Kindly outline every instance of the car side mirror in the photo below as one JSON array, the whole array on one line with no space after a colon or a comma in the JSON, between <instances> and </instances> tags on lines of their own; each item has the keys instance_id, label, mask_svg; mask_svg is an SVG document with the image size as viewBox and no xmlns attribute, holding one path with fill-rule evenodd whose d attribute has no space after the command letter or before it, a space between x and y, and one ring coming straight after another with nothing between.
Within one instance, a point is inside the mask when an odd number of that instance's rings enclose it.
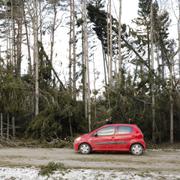
<instances>
[{"instance_id":1,"label":"car side mirror","mask_svg":"<svg viewBox=\"0 0 180 180\"><path fill-rule=\"evenodd\" d=\"M98 136L97 131L96 134L95 132L93 136L96 137Z\"/></svg>"}]
</instances>

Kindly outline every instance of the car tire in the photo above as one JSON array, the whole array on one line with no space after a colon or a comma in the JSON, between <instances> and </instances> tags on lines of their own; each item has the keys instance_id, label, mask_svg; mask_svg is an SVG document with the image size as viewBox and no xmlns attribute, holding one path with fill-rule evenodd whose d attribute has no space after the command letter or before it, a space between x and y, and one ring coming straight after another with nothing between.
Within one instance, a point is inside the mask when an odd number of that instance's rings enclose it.
<instances>
[{"instance_id":1,"label":"car tire","mask_svg":"<svg viewBox=\"0 0 180 180\"><path fill-rule=\"evenodd\" d=\"M133 144L130 149L130 150L133 155L137 155L138 156L143 154L143 150L144 150L142 145L137 143Z\"/></svg>"},{"instance_id":2,"label":"car tire","mask_svg":"<svg viewBox=\"0 0 180 180\"><path fill-rule=\"evenodd\" d=\"M82 154L89 154L91 152L91 148L89 144L86 143L82 143L79 147L79 152Z\"/></svg>"}]
</instances>

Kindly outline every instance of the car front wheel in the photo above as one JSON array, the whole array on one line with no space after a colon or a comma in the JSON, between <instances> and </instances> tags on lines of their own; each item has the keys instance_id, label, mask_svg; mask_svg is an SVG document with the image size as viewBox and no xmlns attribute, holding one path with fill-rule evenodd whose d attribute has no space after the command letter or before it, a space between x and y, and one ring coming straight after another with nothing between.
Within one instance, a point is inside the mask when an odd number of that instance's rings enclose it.
<instances>
[{"instance_id":1,"label":"car front wheel","mask_svg":"<svg viewBox=\"0 0 180 180\"><path fill-rule=\"evenodd\" d=\"M90 145L86 144L88 143L84 143L80 145L79 150L81 154L89 154L91 152L91 148Z\"/></svg>"},{"instance_id":2,"label":"car front wheel","mask_svg":"<svg viewBox=\"0 0 180 180\"><path fill-rule=\"evenodd\" d=\"M138 143L132 145L130 150L133 155L142 155L143 153L143 146L140 144L136 144Z\"/></svg>"}]
</instances>

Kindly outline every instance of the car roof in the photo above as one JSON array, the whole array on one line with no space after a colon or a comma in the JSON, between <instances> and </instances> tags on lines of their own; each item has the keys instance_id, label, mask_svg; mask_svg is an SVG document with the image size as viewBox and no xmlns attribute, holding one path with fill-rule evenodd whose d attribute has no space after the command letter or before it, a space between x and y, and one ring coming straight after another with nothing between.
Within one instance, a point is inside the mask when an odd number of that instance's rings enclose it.
<instances>
[{"instance_id":1,"label":"car roof","mask_svg":"<svg viewBox=\"0 0 180 180\"><path fill-rule=\"evenodd\" d=\"M107 124L101 127L112 126L124 126L137 127L137 125L135 124Z\"/></svg>"}]
</instances>

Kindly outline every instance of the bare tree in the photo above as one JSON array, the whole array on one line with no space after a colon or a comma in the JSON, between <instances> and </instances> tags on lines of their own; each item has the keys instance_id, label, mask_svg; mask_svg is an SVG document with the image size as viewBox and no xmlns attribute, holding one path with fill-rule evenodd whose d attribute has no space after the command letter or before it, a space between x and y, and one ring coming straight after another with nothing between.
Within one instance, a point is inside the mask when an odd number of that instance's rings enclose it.
<instances>
[{"instance_id":1,"label":"bare tree","mask_svg":"<svg viewBox=\"0 0 180 180\"><path fill-rule=\"evenodd\" d=\"M27 43L28 57L28 72L31 76L32 74L32 66L31 53L30 42L29 38L28 25L26 15L24 1L23 2L23 15L24 19L25 33Z\"/></svg>"},{"instance_id":2,"label":"bare tree","mask_svg":"<svg viewBox=\"0 0 180 180\"><path fill-rule=\"evenodd\" d=\"M75 2L74 0L70 0L70 25L69 42L69 81L71 93L73 93L72 95L73 99L76 99L76 39L75 22ZM72 76L72 72L73 74L73 79Z\"/></svg>"},{"instance_id":3,"label":"bare tree","mask_svg":"<svg viewBox=\"0 0 180 180\"><path fill-rule=\"evenodd\" d=\"M178 27L178 43L179 51L178 55L179 61L179 80L180 78L180 0L178 0L178 9L179 13L178 20L178 25L177 23Z\"/></svg>"},{"instance_id":4,"label":"bare tree","mask_svg":"<svg viewBox=\"0 0 180 180\"><path fill-rule=\"evenodd\" d=\"M150 33L151 43L151 62L150 60L151 70L150 68L152 76L151 79L152 77L151 81L151 85L152 101L152 139L154 143L156 140L156 132L155 134L156 130L155 117L155 94L154 90L155 92L154 75L154 41L153 43L154 35L154 22L153 18L154 20L153 13L153 2L152 0L151 7L151 11L150 15L151 25Z\"/></svg>"},{"instance_id":5,"label":"bare tree","mask_svg":"<svg viewBox=\"0 0 180 180\"><path fill-rule=\"evenodd\" d=\"M76 98L76 37L75 22L75 2L76 1L72 0L72 35L73 51L73 57L72 55L73 59L73 97L75 101Z\"/></svg>"},{"instance_id":6,"label":"bare tree","mask_svg":"<svg viewBox=\"0 0 180 180\"><path fill-rule=\"evenodd\" d=\"M72 44L71 46L72 42L71 44L72 38L72 20L73 22L72 13L72 0L70 0L70 21L69 36L69 87L72 94Z\"/></svg>"},{"instance_id":7,"label":"bare tree","mask_svg":"<svg viewBox=\"0 0 180 180\"><path fill-rule=\"evenodd\" d=\"M50 49L50 58L51 64L53 60L54 46L54 40L56 27L57 15L57 6L56 8L57 4L57 1L53 1L52 3L53 9L53 14L54 12L53 18L53 22L51 26L51 35L50 40L51 44Z\"/></svg>"},{"instance_id":8,"label":"bare tree","mask_svg":"<svg viewBox=\"0 0 180 180\"><path fill-rule=\"evenodd\" d=\"M42 38L43 34L42 29L43 23L42 10L42 2L41 1L43 0L39 0L39 41L42 42Z\"/></svg>"},{"instance_id":9,"label":"bare tree","mask_svg":"<svg viewBox=\"0 0 180 180\"><path fill-rule=\"evenodd\" d=\"M38 48L38 12L37 7L38 9L38 4L37 0L33 0L33 9L34 7L33 20L32 18L33 22L32 21L33 25L33 29L34 45L34 57L35 73L35 115L38 115L39 113L39 65Z\"/></svg>"},{"instance_id":10,"label":"bare tree","mask_svg":"<svg viewBox=\"0 0 180 180\"><path fill-rule=\"evenodd\" d=\"M82 18L83 22L82 29L82 42L83 60L83 66L84 86L84 93L85 111L85 117L88 121L88 128L90 132L91 130L91 107L90 90L89 72L88 49L88 35L87 18L87 9L86 11L87 1L85 0L84 0L80 2L82 2Z\"/></svg>"},{"instance_id":11,"label":"bare tree","mask_svg":"<svg viewBox=\"0 0 180 180\"><path fill-rule=\"evenodd\" d=\"M108 62L107 66L108 72L108 81L110 86L111 86L112 80L112 0L108 0L108 4L107 11L108 11L107 16L107 50Z\"/></svg>"},{"instance_id":12,"label":"bare tree","mask_svg":"<svg viewBox=\"0 0 180 180\"><path fill-rule=\"evenodd\" d=\"M122 35L121 28L121 23L122 9L122 0L119 0L119 19L118 34L118 47L119 55L118 60L119 58L119 62L118 65L119 63L118 70L120 83L121 85L122 73L122 62L121 47L121 33Z\"/></svg>"},{"instance_id":13,"label":"bare tree","mask_svg":"<svg viewBox=\"0 0 180 180\"><path fill-rule=\"evenodd\" d=\"M24 8L22 8L23 2L22 4L19 0L18 3L16 7L19 9L15 11L17 11L16 18L18 30L17 31L17 41L16 39L17 43L16 41L17 45L17 56L16 60L17 64L16 66L18 67L16 69L17 73L15 73L19 76L20 76L21 70L22 53L22 29L23 23L22 25L23 21L23 13L22 9Z\"/></svg>"}]
</instances>

